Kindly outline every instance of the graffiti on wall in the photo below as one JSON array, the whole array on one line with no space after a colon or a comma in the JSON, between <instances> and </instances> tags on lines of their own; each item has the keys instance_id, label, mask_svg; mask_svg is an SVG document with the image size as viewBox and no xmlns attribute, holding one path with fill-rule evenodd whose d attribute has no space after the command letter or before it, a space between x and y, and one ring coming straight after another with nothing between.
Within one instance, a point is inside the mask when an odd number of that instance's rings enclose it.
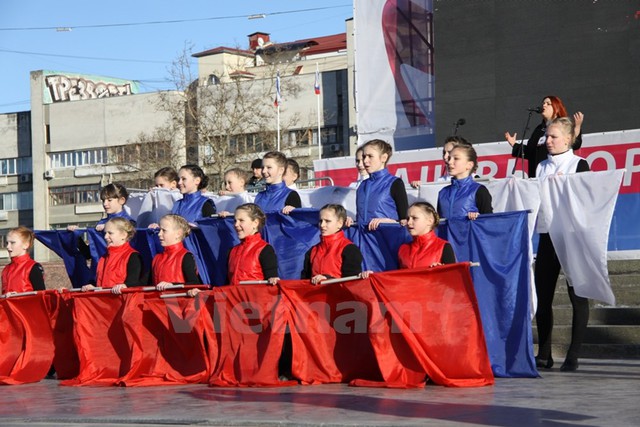
<instances>
[{"instance_id":1,"label":"graffiti on wall","mask_svg":"<svg viewBox=\"0 0 640 427\"><path fill-rule=\"evenodd\" d=\"M119 96L130 95L138 92L138 88L135 82L117 79L94 76L71 76L59 73L46 75L44 79L44 103L52 103L92 99L96 99Z\"/></svg>"}]
</instances>

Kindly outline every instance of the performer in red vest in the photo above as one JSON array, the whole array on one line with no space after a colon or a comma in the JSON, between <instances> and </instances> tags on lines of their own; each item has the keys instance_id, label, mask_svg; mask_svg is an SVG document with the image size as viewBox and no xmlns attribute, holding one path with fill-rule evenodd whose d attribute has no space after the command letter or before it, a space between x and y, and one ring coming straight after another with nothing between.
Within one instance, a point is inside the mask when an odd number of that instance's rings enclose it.
<instances>
[{"instance_id":1,"label":"performer in red vest","mask_svg":"<svg viewBox=\"0 0 640 427\"><path fill-rule=\"evenodd\" d=\"M7 251L10 257L10 263L6 265L2 272L2 294L9 295L20 292L27 292L35 290L45 290L44 277L44 272L42 266L34 261L29 255L29 251L33 244L34 238L34 233L29 229L23 226L9 230L6 238L7 242Z\"/></svg>"},{"instance_id":2,"label":"performer in red vest","mask_svg":"<svg viewBox=\"0 0 640 427\"><path fill-rule=\"evenodd\" d=\"M424 267L432 267L438 265L456 263L455 255L451 246L448 242L440 238L435 234L434 230L439 223L439 216L434 208L431 204L424 202L416 202L410 206L408 213L408 219L407 228L413 239L412 243L403 244L399 249L398 257L400 269Z\"/></svg>"},{"instance_id":3,"label":"performer in red vest","mask_svg":"<svg viewBox=\"0 0 640 427\"><path fill-rule=\"evenodd\" d=\"M243 281L268 280L270 286L279 282L277 258L274 248L262 239L260 232L266 222L266 215L256 203L247 203L237 207L234 215L235 221L234 226L241 243L233 247L229 253L228 268L228 285L238 285ZM199 289L192 289L187 292L192 297L199 293Z\"/></svg>"},{"instance_id":4,"label":"performer in red vest","mask_svg":"<svg viewBox=\"0 0 640 427\"><path fill-rule=\"evenodd\" d=\"M311 283L315 285L331 278L339 278L357 275L362 272L362 255L358 247L347 238L342 230L347 220L347 212L343 206L335 204L327 204L319 211L320 217L319 226L321 234L321 242L313 247L305 254L304 265L301 275L301 279L311 279Z\"/></svg>"},{"instance_id":5,"label":"performer in red vest","mask_svg":"<svg viewBox=\"0 0 640 427\"><path fill-rule=\"evenodd\" d=\"M229 284L236 285L241 281L258 280L268 280L270 285L275 285L279 280L276 254L274 248L261 238L260 232L266 223L266 216L257 204L249 203L239 206L235 211L235 229L241 242L231 250L228 263L228 272Z\"/></svg>"},{"instance_id":6,"label":"performer in red vest","mask_svg":"<svg viewBox=\"0 0 640 427\"><path fill-rule=\"evenodd\" d=\"M131 222L124 218L118 217L109 220L105 226L105 238L107 245L107 253L98 261L96 280L96 285L90 284L82 286L82 291L87 291L95 288L95 286L105 288L110 288L114 294L121 294L122 289L131 286L140 286L144 285L145 280L142 279L142 258L140 254L130 246L129 242L135 233L135 229Z\"/></svg>"},{"instance_id":7,"label":"performer in red vest","mask_svg":"<svg viewBox=\"0 0 640 427\"><path fill-rule=\"evenodd\" d=\"M154 257L152 263L152 282L159 291L165 290L168 285L179 284L192 285L202 283L198 275L196 263L193 254L186 249L183 244L183 240L189 235L191 229L187 221L181 216L174 214L167 214L162 217L159 222L159 238L163 251Z\"/></svg>"}]
</instances>

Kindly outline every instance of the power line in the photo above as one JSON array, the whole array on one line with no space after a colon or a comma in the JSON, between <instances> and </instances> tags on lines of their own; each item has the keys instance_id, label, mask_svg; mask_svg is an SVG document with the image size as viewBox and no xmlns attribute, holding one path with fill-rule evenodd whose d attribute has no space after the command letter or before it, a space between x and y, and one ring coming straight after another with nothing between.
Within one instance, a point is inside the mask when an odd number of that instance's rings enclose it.
<instances>
[{"instance_id":1,"label":"power line","mask_svg":"<svg viewBox=\"0 0 640 427\"><path fill-rule=\"evenodd\" d=\"M109 61L122 62L152 63L163 64L171 64L171 61L146 60L142 59L128 59L118 58L96 57L77 56L73 55L52 54L36 52L22 51L13 50L5 49L0 48L0 52L12 53L16 54L29 55L33 55L53 57L67 58L89 60Z\"/></svg>"},{"instance_id":2,"label":"power line","mask_svg":"<svg viewBox=\"0 0 640 427\"><path fill-rule=\"evenodd\" d=\"M262 13L246 15L233 15L216 17L158 21L153 21L126 23L100 24L84 25L78 25L74 26L70 25L43 27L22 27L0 28L0 31L28 31L47 30L70 31L76 29L99 28L125 27L132 26L155 25L171 24L208 21L219 20L247 18L260 16L261 17L299 13L347 7L351 7L351 4L344 4L346 5L331 6L303 9L284 11L280 11L268 13Z\"/></svg>"}]
</instances>

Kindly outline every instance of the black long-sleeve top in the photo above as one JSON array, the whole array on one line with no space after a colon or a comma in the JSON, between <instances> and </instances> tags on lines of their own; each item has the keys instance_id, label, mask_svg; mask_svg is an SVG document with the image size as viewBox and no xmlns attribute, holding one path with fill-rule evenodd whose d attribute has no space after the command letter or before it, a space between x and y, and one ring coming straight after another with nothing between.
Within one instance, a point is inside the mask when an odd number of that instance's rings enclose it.
<instances>
[{"instance_id":1,"label":"black long-sleeve top","mask_svg":"<svg viewBox=\"0 0 640 427\"><path fill-rule=\"evenodd\" d=\"M343 250L342 254L341 277L347 277L357 275L362 272L362 255L358 247L354 244L348 244ZM311 253L313 248L308 250L305 254L303 269L301 273L301 279L312 279ZM331 276L323 273L328 278L332 278Z\"/></svg>"}]
</instances>

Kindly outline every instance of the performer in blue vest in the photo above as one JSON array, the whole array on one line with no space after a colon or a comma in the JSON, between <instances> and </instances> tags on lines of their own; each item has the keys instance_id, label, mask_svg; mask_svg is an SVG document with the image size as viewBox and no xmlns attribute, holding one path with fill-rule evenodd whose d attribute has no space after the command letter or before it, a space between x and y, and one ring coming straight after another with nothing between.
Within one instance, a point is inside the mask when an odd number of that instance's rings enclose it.
<instances>
[{"instance_id":1,"label":"performer in blue vest","mask_svg":"<svg viewBox=\"0 0 640 427\"><path fill-rule=\"evenodd\" d=\"M390 174L386 166L392 154L392 146L384 141L376 139L369 141L363 145L363 162L369 178L361 183L357 190L356 196L357 220L359 224L368 224L369 230L376 230L381 223L401 223L405 225L408 208L408 201L404 183L401 179Z\"/></svg>"},{"instance_id":2,"label":"performer in blue vest","mask_svg":"<svg viewBox=\"0 0 640 427\"><path fill-rule=\"evenodd\" d=\"M491 196L487 188L475 181L473 175L478 166L476 150L471 146L459 145L451 151L448 163L448 172L451 177L451 185L443 188L438 194L438 214L444 218L467 217L471 220L475 220L480 214L493 213Z\"/></svg>"},{"instance_id":3,"label":"performer in blue vest","mask_svg":"<svg viewBox=\"0 0 640 427\"><path fill-rule=\"evenodd\" d=\"M258 193L255 198L255 202L264 212L275 211L281 211L288 215L293 209L301 207L301 200L299 195L296 191L289 188L283 180L283 176L287 166L287 159L285 155L280 152L273 151L265 154L262 161L262 174L266 184L266 189Z\"/></svg>"},{"instance_id":4,"label":"performer in blue vest","mask_svg":"<svg viewBox=\"0 0 640 427\"><path fill-rule=\"evenodd\" d=\"M206 188L208 183L208 177L199 166L189 164L181 167L179 171L179 176L178 187L183 196L181 200L176 201L172 209L172 213L181 216L191 223L204 218L207 218L216 213L216 209L214 201L202 194L202 190Z\"/></svg>"}]
</instances>

